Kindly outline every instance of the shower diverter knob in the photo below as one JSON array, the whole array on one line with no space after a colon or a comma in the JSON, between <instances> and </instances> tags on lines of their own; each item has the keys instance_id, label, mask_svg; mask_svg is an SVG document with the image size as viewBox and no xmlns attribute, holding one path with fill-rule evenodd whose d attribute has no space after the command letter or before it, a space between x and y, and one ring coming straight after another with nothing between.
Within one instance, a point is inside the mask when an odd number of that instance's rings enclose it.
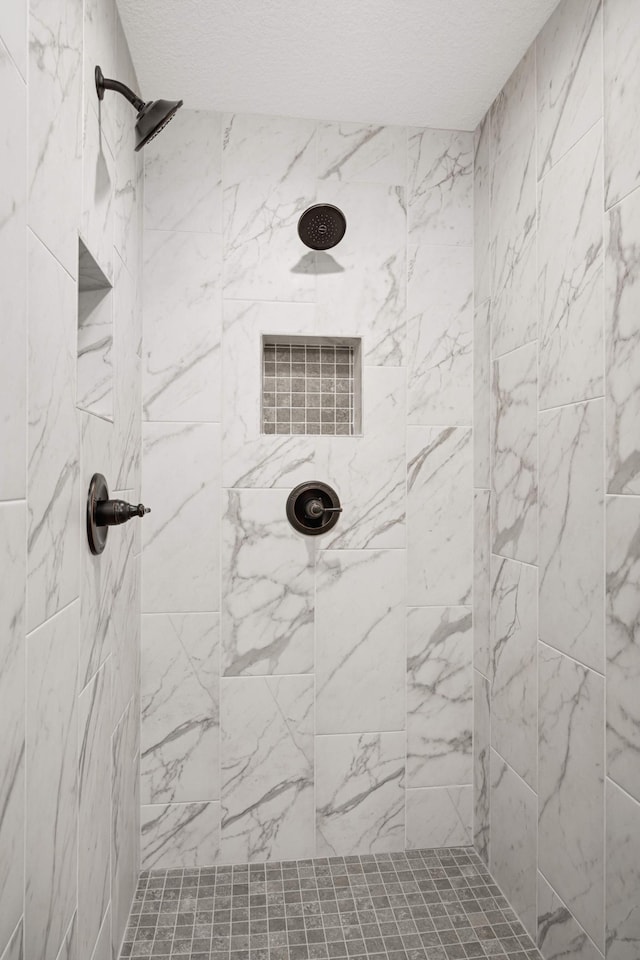
<instances>
[{"instance_id":1,"label":"shower diverter knob","mask_svg":"<svg viewBox=\"0 0 640 960\"><path fill-rule=\"evenodd\" d=\"M294 488L288 497L286 509L288 520L296 530L307 535L317 535L328 531L337 523L338 517L342 510L338 496L332 488L319 481L312 481L301 484Z\"/></svg>"},{"instance_id":2,"label":"shower diverter knob","mask_svg":"<svg viewBox=\"0 0 640 960\"><path fill-rule=\"evenodd\" d=\"M100 555L105 549L109 526L121 525L134 517L144 517L151 510L142 504L133 505L121 500L110 500L107 482L102 474L94 474L89 486L87 505L87 533L91 554Z\"/></svg>"}]
</instances>

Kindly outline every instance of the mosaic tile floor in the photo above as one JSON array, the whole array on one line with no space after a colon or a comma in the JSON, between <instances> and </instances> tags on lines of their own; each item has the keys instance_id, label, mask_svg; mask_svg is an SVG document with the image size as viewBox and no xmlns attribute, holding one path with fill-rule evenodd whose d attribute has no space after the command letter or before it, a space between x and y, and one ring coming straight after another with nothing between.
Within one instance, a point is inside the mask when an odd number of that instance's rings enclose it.
<instances>
[{"instance_id":1,"label":"mosaic tile floor","mask_svg":"<svg viewBox=\"0 0 640 960\"><path fill-rule=\"evenodd\" d=\"M513 960L539 960L538 952L479 857L470 848L445 848L392 854L150 872L141 876L120 956L209 960L350 960L460 960L464 958L495 957Z\"/></svg>"}]
</instances>

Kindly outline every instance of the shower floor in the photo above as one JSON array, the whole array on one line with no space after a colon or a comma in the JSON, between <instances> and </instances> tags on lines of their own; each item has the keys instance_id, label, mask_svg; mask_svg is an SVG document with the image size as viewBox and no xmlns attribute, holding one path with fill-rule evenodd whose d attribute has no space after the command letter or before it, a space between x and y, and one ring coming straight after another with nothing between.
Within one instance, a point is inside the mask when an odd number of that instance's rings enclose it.
<instances>
[{"instance_id":1,"label":"shower floor","mask_svg":"<svg viewBox=\"0 0 640 960\"><path fill-rule=\"evenodd\" d=\"M539 953L478 855L471 848L439 848L399 853L177 870L156 870L142 874L132 908L121 957L179 958L183 960L368 960L460 960L464 958L495 957L513 960L539 960Z\"/></svg>"}]
</instances>

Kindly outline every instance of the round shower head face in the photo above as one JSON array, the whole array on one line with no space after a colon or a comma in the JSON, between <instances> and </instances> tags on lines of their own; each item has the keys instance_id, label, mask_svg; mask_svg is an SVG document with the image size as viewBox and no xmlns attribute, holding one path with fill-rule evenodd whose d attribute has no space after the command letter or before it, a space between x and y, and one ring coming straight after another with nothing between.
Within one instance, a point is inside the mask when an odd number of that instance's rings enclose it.
<instances>
[{"instance_id":1,"label":"round shower head face","mask_svg":"<svg viewBox=\"0 0 640 960\"><path fill-rule=\"evenodd\" d=\"M298 223L298 233L300 238L305 245L314 250L327 250L337 245L342 239L346 231L346 218L340 209L330 204L317 204L308 208L302 215Z\"/></svg>"},{"instance_id":2,"label":"round shower head face","mask_svg":"<svg viewBox=\"0 0 640 960\"><path fill-rule=\"evenodd\" d=\"M136 140L135 151L137 152L162 131L183 104L183 100L177 101L156 100L146 103L139 112L136 124Z\"/></svg>"}]
</instances>

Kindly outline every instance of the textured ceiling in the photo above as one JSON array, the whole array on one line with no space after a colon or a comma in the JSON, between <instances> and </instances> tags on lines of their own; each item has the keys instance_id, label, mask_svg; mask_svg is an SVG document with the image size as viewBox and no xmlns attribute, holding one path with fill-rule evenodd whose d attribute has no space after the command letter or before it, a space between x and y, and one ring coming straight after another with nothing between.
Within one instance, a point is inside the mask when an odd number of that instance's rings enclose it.
<instances>
[{"instance_id":1,"label":"textured ceiling","mask_svg":"<svg viewBox=\"0 0 640 960\"><path fill-rule=\"evenodd\" d=\"M117 0L144 97L183 98L190 108L286 115L331 120L390 123L463 129L473 129L559 0L258 0Z\"/></svg>"}]
</instances>

